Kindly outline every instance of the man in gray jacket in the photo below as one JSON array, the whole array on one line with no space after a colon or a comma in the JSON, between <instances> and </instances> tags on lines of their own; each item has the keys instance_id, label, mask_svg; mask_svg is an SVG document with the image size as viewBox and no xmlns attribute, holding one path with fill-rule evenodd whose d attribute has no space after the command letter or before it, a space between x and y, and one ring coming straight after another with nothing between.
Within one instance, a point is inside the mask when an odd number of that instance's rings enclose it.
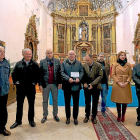
<instances>
[{"instance_id":1,"label":"man in gray jacket","mask_svg":"<svg viewBox=\"0 0 140 140\"><path fill-rule=\"evenodd\" d=\"M62 89L64 90L65 106L66 120L66 124L68 124L70 123L70 119L71 113L70 107L71 95L73 98L73 112L74 124L77 125L78 123L77 116L78 118L79 106L79 95L81 87L81 80L83 76L83 68L81 62L76 60L75 55L75 53L72 49L68 54L68 59L66 61L62 62L61 68L62 84Z\"/></svg>"},{"instance_id":2,"label":"man in gray jacket","mask_svg":"<svg viewBox=\"0 0 140 140\"><path fill-rule=\"evenodd\" d=\"M53 100L53 114L55 121L59 122L60 120L58 116L57 117L58 111L58 89L62 88L61 87L60 83L61 83L60 65L60 61L57 59L53 57L53 53L51 49L47 49L46 52L46 58L40 61L40 77L39 88L42 93L43 91L43 117L41 121L41 123L43 123L47 120L48 110L48 104L49 92L51 91L52 96Z\"/></svg>"},{"instance_id":3,"label":"man in gray jacket","mask_svg":"<svg viewBox=\"0 0 140 140\"><path fill-rule=\"evenodd\" d=\"M5 58L5 52L4 47L1 47L0 45L0 134L3 134L4 136L8 136L12 134L7 130L6 130L5 126L7 122L8 115L7 110L7 102L9 90L9 83L10 67L9 63Z\"/></svg>"}]
</instances>

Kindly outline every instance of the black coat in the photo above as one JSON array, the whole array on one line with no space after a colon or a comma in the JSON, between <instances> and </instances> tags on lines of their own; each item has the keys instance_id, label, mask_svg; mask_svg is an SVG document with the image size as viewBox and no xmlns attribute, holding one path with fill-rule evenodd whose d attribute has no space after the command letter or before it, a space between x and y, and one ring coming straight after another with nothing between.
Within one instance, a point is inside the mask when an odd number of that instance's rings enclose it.
<instances>
[{"instance_id":1,"label":"black coat","mask_svg":"<svg viewBox=\"0 0 140 140\"><path fill-rule=\"evenodd\" d=\"M48 63L46 59L46 58L40 61L40 76L39 85L43 87L43 88L47 88L46 87L48 83L49 75L48 67ZM54 83L58 86L59 83L60 85L61 81L60 66L60 62L59 59L53 58L54 73Z\"/></svg>"},{"instance_id":2,"label":"black coat","mask_svg":"<svg viewBox=\"0 0 140 140\"><path fill-rule=\"evenodd\" d=\"M12 74L12 78L15 85L16 85L16 82L19 82L19 85L23 85L27 86L28 84L28 86L32 85L36 85L39 81L39 67L37 63L35 61L31 60L30 61L28 65L26 65L26 61L25 63L23 58L21 61L17 62L13 70Z\"/></svg>"},{"instance_id":3,"label":"black coat","mask_svg":"<svg viewBox=\"0 0 140 140\"><path fill-rule=\"evenodd\" d=\"M140 96L140 63L139 63L133 67L132 76L132 78L135 83L136 90L137 92L138 90L137 95L139 91L139 95L137 96Z\"/></svg>"}]
</instances>

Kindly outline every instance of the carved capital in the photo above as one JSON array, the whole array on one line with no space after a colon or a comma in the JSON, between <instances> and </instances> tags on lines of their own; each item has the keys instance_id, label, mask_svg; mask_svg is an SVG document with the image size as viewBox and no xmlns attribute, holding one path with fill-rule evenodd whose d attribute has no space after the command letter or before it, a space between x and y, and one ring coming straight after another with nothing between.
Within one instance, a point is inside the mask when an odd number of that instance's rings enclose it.
<instances>
[{"instance_id":1,"label":"carved capital","mask_svg":"<svg viewBox=\"0 0 140 140\"><path fill-rule=\"evenodd\" d=\"M116 26L116 22L114 20L111 24L112 26Z\"/></svg>"},{"instance_id":2,"label":"carved capital","mask_svg":"<svg viewBox=\"0 0 140 140\"><path fill-rule=\"evenodd\" d=\"M53 26L57 26L59 24L54 22L53 25Z\"/></svg>"},{"instance_id":3,"label":"carved capital","mask_svg":"<svg viewBox=\"0 0 140 140\"><path fill-rule=\"evenodd\" d=\"M70 29L71 27L71 25L67 25L67 29Z\"/></svg>"}]
</instances>

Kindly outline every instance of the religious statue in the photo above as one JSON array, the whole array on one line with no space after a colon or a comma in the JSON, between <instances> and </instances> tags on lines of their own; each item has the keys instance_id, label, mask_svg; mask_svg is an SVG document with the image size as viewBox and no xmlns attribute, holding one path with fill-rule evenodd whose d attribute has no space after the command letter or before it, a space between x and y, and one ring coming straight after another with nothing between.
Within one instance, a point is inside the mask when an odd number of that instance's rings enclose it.
<instances>
[{"instance_id":1,"label":"religious statue","mask_svg":"<svg viewBox=\"0 0 140 140\"><path fill-rule=\"evenodd\" d=\"M81 40L83 41L87 40L86 37L87 33L86 28L83 28L81 34L82 35Z\"/></svg>"}]
</instances>

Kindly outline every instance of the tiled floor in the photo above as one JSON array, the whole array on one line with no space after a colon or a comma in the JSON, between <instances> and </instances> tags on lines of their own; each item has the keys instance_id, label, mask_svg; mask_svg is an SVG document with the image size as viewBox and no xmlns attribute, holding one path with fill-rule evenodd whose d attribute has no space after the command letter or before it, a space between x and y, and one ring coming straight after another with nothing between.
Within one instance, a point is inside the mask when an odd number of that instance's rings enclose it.
<instances>
[{"instance_id":1,"label":"tiled floor","mask_svg":"<svg viewBox=\"0 0 140 140\"><path fill-rule=\"evenodd\" d=\"M6 128L12 132L11 136L7 137L2 136L4 135L0 135L0 140L98 140L98 139L95 132L91 122L90 120L87 124L83 123L84 115L84 107L80 107L79 110L79 115L78 119L79 123L77 126L74 125L72 117L70 125L66 125L65 122L65 111L64 107L59 107L59 111L58 115L59 115L61 121L59 122L55 122L52 115L52 106L49 106L49 111L48 120L43 124L41 124L42 114L42 97L41 93L36 94L35 113L35 121L37 126L35 128L31 128L28 123L28 104L26 99L24 105L23 118L22 125L21 125L16 128L11 130L9 129L11 125L15 122L16 108L16 103L11 104L8 108L8 122ZM135 108L128 108L127 111L126 116L126 120L124 124L132 133L138 140L140 140L140 127L135 126L136 118L136 113ZM110 109L116 116L116 108L110 108Z\"/></svg>"}]
</instances>

